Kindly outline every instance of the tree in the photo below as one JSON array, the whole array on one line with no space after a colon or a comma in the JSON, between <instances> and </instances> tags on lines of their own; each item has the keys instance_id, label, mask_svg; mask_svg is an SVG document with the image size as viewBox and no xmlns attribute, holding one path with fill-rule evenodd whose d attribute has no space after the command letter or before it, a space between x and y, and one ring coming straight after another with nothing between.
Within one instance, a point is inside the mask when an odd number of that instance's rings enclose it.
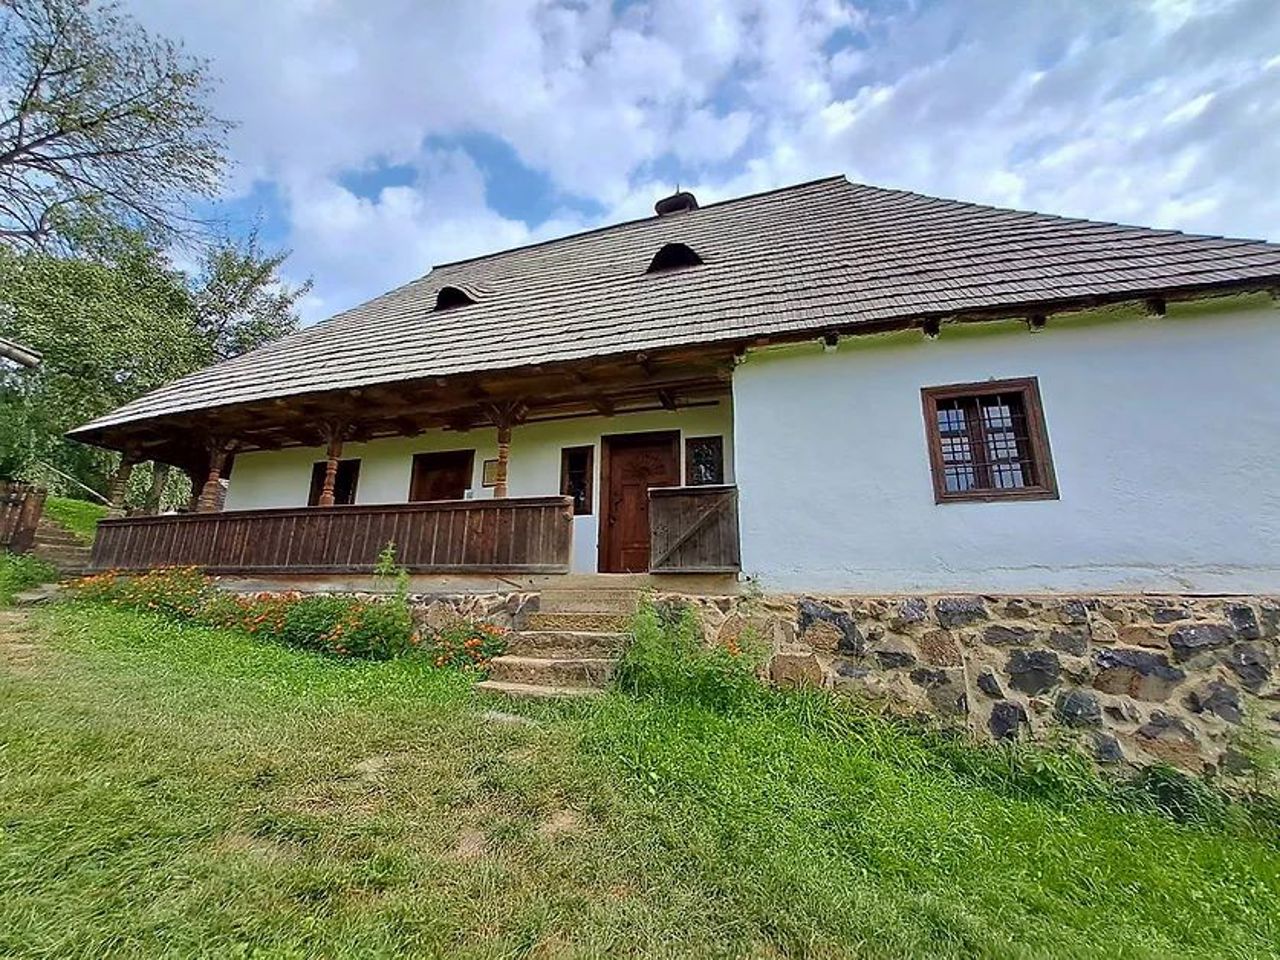
<instances>
[{"instance_id":1,"label":"tree","mask_svg":"<svg viewBox=\"0 0 1280 960\"><path fill-rule=\"evenodd\" d=\"M205 62L188 57L171 41L151 36L113 4L86 3L81 0L0 0L0 235L1 239L43 246L60 233L62 225L88 213L172 235L188 232L193 222L186 207L193 197L214 195L224 167L223 141L230 126L212 115L205 101L212 87Z\"/></svg>"},{"instance_id":2,"label":"tree","mask_svg":"<svg viewBox=\"0 0 1280 960\"><path fill-rule=\"evenodd\" d=\"M0 369L0 466L18 472L38 459L101 491L114 459L110 454L64 440L64 432L175 378L224 357L249 350L296 327L295 303L308 287L290 287L277 276L284 254L264 253L255 240L241 248L228 241L208 249L202 267L193 275L175 269L152 233L100 221L85 220L69 225L66 234L75 255L61 255L38 249L0 249L0 333L42 351L44 360L36 370Z\"/></svg>"},{"instance_id":3,"label":"tree","mask_svg":"<svg viewBox=\"0 0 1280 960\"><path fill-rule=\"evenodd\" d=\"M279 281L278 272L289 252L264 252L255 229L240 242L223 241L212 246L205 253L199 276L195 280L194 308L196 333L207 345L211 361L231 358L297 328L296 303L312 289L310 279L299 287L288 287Z\"/></svg>"}]
</instances>

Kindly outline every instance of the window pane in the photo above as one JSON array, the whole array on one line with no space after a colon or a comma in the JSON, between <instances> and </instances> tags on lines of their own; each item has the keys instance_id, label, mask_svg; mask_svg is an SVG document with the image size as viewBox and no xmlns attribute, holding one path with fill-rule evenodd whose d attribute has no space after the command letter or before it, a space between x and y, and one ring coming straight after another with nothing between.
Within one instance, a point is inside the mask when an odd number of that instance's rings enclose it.
<instances>
[{"instance_id":1,"label":"window pane","mask_svg":"<svg viewBox=\"0 0 1280 960\"><path fill-rule=\"evenodd\" d=\"M723 442L721 436L690 438L686 445L686 485L703 485L720 484L724 483Z\"/></svg>"},{"instance_id":2,"label":"window pane","mask_svg":"<svg viewBox=\"0 0 1280 960\"><path fill-rule=\"evenodd\" d=\"M980 398L984 434L986 439L986 453L991 481L990 486L995 489L1015 489L1029 485L1029 465L1023 451L1028 450L1023 399L1019 394L998 394Z\"/></svg>"},{"instance_id":3,"label":"window pane","mask_svg":"<svg viewBox=\"0 0 1280 960\"><path fill-rule=\"evenodd\" d=\"M582 446L562 449L562 477L561 494L573 498L574 515L589 515L592 511L592 498L593 446Z\"/></svg>"}]
</instances>

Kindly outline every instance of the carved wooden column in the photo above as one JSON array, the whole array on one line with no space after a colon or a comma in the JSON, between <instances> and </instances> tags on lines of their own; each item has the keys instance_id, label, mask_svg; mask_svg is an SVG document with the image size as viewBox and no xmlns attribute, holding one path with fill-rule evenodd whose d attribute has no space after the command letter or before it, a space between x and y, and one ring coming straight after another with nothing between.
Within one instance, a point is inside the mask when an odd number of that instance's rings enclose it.
<instances>
[{"instance_id":1,"label":"carved wooden column","mask_svg":"<svg viewBox=\"0 0 1280 960\"><path fill-rule=\"evenodd\" d=\"M125 500L129 480L139 459L137 451L127 449L122 455L119 465L108 482L107 493L108 505L108 516L117 517L123 516L125 512Z\"/></svg>"},{"instance_id":2,"label":"carved wooden column","mask_svg":"<svg viewBox=\"0 0 1280 960\"><path fill-rule=\"evenodd\" d=\"M339 462L342 454L344 427L339 421L326 425L326 436L328 443L326 455L327 458L324 477L318 503L322 507L334 506L336 479Z\"/></svg>"},{"instance_id":3,"label":"carved wooden column","mask_svg":"<svg viewBox=\"0 0 1280 960\"><path fill-rule=\"evenodd\" d=\"M209 470L196 503L195 512L202 513L219 512L221 505L221 475L226 463L226 458L233 448L230 443L220 440L211 440L208 446L209 452Z\"/></svg>"},{"instance_id":4,"label":"carved wooden column","mask_svg":"<svg viewBox=\"0 0 1280 960\"><path fill-rule=\"evenodd\" d=\"M170 464L153 461L153 470L152 483L146 504L146 514L151 515L156 515L160 512L165 491L167 487L170 470Z\"/></svg>"},{"instance_id":5,"label":"carved wooden column","mask_svg":"<svg viewBox=\"0 0 1280 960\"><path fill-rule=\"evenodd\" d=\"M522 401L516 400L505 403L487 405L486 410L497 429L497 460L495 473L494 498L506 498L508 494L508 477L511 439L513 426L522 421L527 411L527 405Z\"/></svg>"},{"instance_id":6,"label":"carved wooden column","mask_svg":"<svg viewBox=\"0 0 1280 960\"><path fill-rule=\"evenodd\" d=\"M512 431L511 423L500 423L497 428L497 461L495 473L494 494L495 498L506 498L508 494L508 472Z\"/></svg>"}]
</instances>

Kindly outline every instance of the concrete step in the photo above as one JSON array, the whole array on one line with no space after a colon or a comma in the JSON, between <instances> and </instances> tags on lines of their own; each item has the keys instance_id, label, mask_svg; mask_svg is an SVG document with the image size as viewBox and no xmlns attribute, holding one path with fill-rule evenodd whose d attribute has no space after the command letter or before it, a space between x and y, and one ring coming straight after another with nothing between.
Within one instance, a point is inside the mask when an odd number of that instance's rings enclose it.
<instances>
[{"instance_id":1,"label":"concrete step","mask_svg":"<svg viewBox=\"0 0 1280 960\"><path fill-rule=\"evenodd\" d=\"M529 631L616 632L626 631L630 626L633 618L631 613L573 612L543 612L541 608L539 612L530 614L527 619L526 626Z\"/></svg>"},{"instance_id":2,"label":"concrete step","mask_svg":"<svg viewBox=\"0 0 1280 960\"><path fill-rule=\"evenodd\" d=\"M598 589L544 590L540 596L539 611L545 613L589 613L634 614L639 605L640 593L634 590L602 588Z\"/></svg>"},{"instance_id":3,"label":"concrete step","mask_svg":"<svg viewBox=\"0 0 1280 960\"><path fill-rule=\"evenodd\" d=\"M598 687L562 687L506 682L489 679L478 683L474 689L489 694L499 694L512 697L549 699L599 696L603 691Z\"/></svg>"},{"instance_id":4,"label":"concrete step","mask_svg":"<svg viewBox=\"0 0 1280 960\"><path fill-rule=\"evenodd\" d=\"M616 657L620 655L629 638L626 633L586 631L538 631L524 630L510 635L505 653L510 655L566 658L581 657Z\"/></svg>"},{"instance_id":5,"label":"concrete step","mask_svg":"<svg viewBox=\"0 0 1280 960\"><path fill-rule=\"evenodd\" d=\"M602 686L607 683L617 662L608 658L549 658L503 655L493 659L489 665L490 678L502 682L561 687Z\"/></svg>"}]
</instances>

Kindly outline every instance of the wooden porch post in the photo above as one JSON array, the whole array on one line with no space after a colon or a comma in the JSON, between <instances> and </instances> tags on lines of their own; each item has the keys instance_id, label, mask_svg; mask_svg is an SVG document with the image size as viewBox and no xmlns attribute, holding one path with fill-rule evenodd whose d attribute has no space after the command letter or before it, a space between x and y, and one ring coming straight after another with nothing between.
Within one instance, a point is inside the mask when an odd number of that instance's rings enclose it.
<instances>
[{"instance_id":1,"label":"wooden porch post","mask_svg":"<svg viewBox=\"0 0 1280 960\"><path fill-rule=\"evenodd\" d=\"M501 499L508 497L508 474L513 425L522 421L527 411L527 405L522 401L517 400L502 404L491 404L486 409L497 430L497 458L494 487L494 497Z\"/></svg>"},{"instance_id":2,"label":"wooden porch post","mask_svg":"<svg viewBox=\"0 0 1280 960\"><path fill-rule=\"evenodd\" d=\"M153 461L153 472L152 485L146 503L146 513L150 515L159 515L165 491L167 487L170 468L170 464Z\"/></svg>"},{"instance_id":3,"label":"wooden porch post","mask_svg":"<svg viewBox=\"0 0 1280 960\"><path fill-rule=\"evenodd\" d=\"M224 441L215 440L209 442L209 470L196 503L195 512L200 513L219 512L221 498L221 473L225 466L226 458L231 449L231 444Z\"/></svg>"},{"instance_id":4,"label":"wooden porch post","mask_svg":"<svg viewBox=\"0 0 1280 960\"><path fill-rule=\"evenodd\" d=\"M129 480L133 470L139 458L136 451L128 450L123 453L119 464L109 481L107 489L108 509L108 516L115 517L122 517L125 512L125 499Z\"/></svg>"},{"instance_id":5,"label":"wooden porch post","mask_svg":"<svg viewBox=\"0 0 1280 960\"><path fill-rule=\"evenodd\" d=\"M339 461L342 455L343 439L343 424L334 422L326 426L326 434L328 442L326 455L327 459L324 477L318 503L322 507L335 506L335 487Z\"/></svg>"},{"instance_id":6,"label":"wooden porch post","mask_svg":"<svg viewBox=\"0 0 1280 960\"><path fill-rule=\"evenodd\" d=\"M494 494L495 498L506 498L508 494L508 472L512 426L508 423L502 423L497 426L497 461L495 473Z\"/></svg>"}]
</instances>

